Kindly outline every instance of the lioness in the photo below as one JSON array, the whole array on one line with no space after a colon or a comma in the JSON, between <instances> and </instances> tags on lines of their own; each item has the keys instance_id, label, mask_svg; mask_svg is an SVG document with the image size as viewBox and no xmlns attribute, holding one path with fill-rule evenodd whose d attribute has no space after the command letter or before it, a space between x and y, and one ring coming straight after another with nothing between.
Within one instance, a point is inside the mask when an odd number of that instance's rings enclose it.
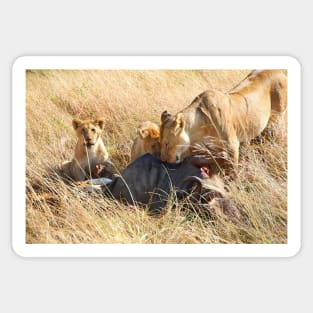
<instances>
[{"instance_id":1,"label":"lioness","mask_svg":"<svg viewBox=\"0 0 313 313\"><path fill-rule=\"evenodd\" d=\"M236 86L229 91L225 93L218 90L208 90L196 97L190 105L178 113L174 116L166 111L162 112L160 132L161 160L169 162L179 162L185 157L193 153L193 148L195 144L199 144L217 141L221 143L226 143L226 149L232 158L235 168L238 163L240 143L254 138L260 134L265 128L269 121L276 122L283 116L287 108L287 78L285 74L282 70L254 70L242 81Z\"/></svg>"},{"instance_id":2,"label":"lioness","mask_svg":"<svg viewBox=\"0 0 313 313\"><path fill-rule=\"evenodd\" d=\"M99 165L104 164L104 162L108 160L108 153L104 144L101 138L101 135L104 128L104 119L86 120L73 119L72 124L78 138L78 140L75 148L74 157L71 161L64 162L62 165L62 169L65 174L76 181L82 181L89 177L92 177L94 173L97 173Z\"/></svg>"},{"instance_id":3,"label":"lioness","mask_svg":"<svg viewBox=\"0 0 313 313\"><path fill-rule=\"evenodd\" d=\"M149 153L156 157L160 157L160 145L159 141L160 133L160 129L158 125L149 121L147 121L138 127L137 132L138 136L136 137L132 146L131 153L131 163L140 156Z\"/></svg>"}]
</instances>

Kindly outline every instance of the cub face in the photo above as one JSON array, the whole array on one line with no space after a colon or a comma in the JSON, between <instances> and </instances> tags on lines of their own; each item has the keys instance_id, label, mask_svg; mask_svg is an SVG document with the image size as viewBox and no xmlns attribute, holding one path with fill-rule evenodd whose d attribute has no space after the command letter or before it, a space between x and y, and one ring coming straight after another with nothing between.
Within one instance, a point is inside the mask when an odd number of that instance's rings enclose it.
<instances>
[{"instance_id":1,"label":"cub face","mask_svg":"<svg viewBox=\"0 0 313 313\"><path fill-rule=\"evenodd\" d=\"M154 123L148 121L144 123L138 128L137 132L139 136L143 141L143 144L145 153L149 153L157 157L161 156L160 155L160 144L159 140L160 134L160 130L159 126Z\"/></svg>"},{"instance_id":2,"label":"cub face","mask_svg":"<svg viewBox=\"0 0 313 313\"><path fill-rule=\"evenodd\" d=\"M177 163L182 161L184 153L189 149L190 141L189 137L185 130L186 126L186 122L183 113L178 113L177 115L173 116L166 111L162 112L161 121L160 143L161 149L161 160L171 163Z\"/></svg>"},{"instance_id":3,"label":"cub face","mask_svg":"<svg viewBox=\"0 0 313 313\"><path fill-rule=\"evenodd\" d=\"M72 124L77 136L79 141L85 146L89 148L96 144L101 135L104 128L104 119L86 120L73 119Z\"/></svg>"}]
</instances>

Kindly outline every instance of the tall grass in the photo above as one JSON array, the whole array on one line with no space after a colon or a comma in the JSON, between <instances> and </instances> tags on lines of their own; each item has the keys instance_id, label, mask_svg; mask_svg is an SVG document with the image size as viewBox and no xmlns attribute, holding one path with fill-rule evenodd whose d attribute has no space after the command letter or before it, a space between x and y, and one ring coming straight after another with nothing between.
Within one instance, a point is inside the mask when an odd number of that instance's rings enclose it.
<instances>
[{"instance_id":1,"label":"tall grass","mask_svg":"<svg viewBox=\"0 0 313 313\"><path fill-rule=\"evenodd\" d=\"M169 205L164 214L158 217L150 216L144 208L135 206L128 206L95 193L88 194L60 177L58 169L61 163L72 158L76 139L71 124L72 117L84 118L103 117L107 121L103 138L112 160L120 170L129 164L131 143L136 134L136 128L142 121L149 120L158 123L162 112L166 110L175 113L186 106L200 93L209 88L218 88L225 92L246 76L249 70L191 71L187 70L133 71L121 71L79 70L75 71L55 70L27 70L26 125L26 168L26 243L287 243L287 155L286 138L281 141L272 140L259 144L244 145L241 149L240 169L237 180L230 184L233 200L241 213L237 218L231 218L220 211L211 209L210 218L206 218L195 212L199 210L185 210L183 204L176 201L174 208Z\"/></svg>"}]
</instances>

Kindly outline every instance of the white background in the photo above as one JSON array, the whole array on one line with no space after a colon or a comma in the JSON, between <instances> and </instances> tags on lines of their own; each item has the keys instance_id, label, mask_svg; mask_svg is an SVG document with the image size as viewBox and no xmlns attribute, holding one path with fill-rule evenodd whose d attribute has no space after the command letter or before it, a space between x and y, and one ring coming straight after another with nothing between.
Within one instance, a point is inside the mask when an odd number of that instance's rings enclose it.
<instances>
[{"instance_id":1,"label":"white background","mask_svg":"<svg viewBox=\"0 0 313 313\"><path fill-rule=\"evenodd\" d=\"M311 312L313 308L312 294L313 252L312 208L309 204L309 197L312 192L308 181L312 174L311 160L312 106L313 47L311 32L313 26L310 1L283 1L279 0L245 1L199 1L162 1L129 1L58 1L17 1L13 0L0 3L0 65L1 128L2 160L0 235L1 261L0 272L1 312L146 312ZM16 256L11 248L11 164L11 107L11 66L14 60L21 55L288 55L296 57L302 65L303 91L303 146L302 150L303 168L303 233L302 248L298 255L289 259L225 259L177 260L173 259L153 260L53 259L23 259Z\"/></svg>"}]
</instances>

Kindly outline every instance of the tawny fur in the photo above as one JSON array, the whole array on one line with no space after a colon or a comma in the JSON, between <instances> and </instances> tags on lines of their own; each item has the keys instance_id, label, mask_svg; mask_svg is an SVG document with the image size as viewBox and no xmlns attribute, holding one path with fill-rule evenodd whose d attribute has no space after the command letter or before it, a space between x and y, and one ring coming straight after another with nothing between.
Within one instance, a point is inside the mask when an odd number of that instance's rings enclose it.
<instances>
[{"instance_id":1,"label":"tawny fur","mask_svg":"<svg viewBox=\"0 0 313 313\"><path fill-rule=\"evenodd\" d=\"M158 125L149 121L147 121L138 127L137 132L138 136L136 137L132 146L131 153L131 162L132 162L139 157L144 154L149 153L156 157L160 157L160 142L159 144L160 129Z\"/></svg>"},{"instance_id":2,"label":"tawny fur","mask_svg":"<svg viewBox=\"0 0 313 313\"><path fill-rule=\"evenodd\" d=\"M62 164L63 173L76 181L82 181L88 178L93 177L93 173L97 173L97 167L105 162L108 158L108 153L101 137L104 127L104 119L84 120L73 119L72 124L78 138L74 153L74 157L71 161L67 161Z\"/></svg>"},{"instance_id":3,"label":"tawny fur","mask_svg":"<svg viewBox=\"0 0 313 313\"><path fill-rule=\"evenodd\" d=\"M161 160L169 162L176 162L180 161L185 157L192 154L192 147L197 144L201 144L210 141L216 141L227 144L225 148L232 157L235 167L238 163L239 155L239 146L241 142L249 141L259 135L265 129L269 122L276 123L283 119L287 108L287 77L282 70L264 70L260 71L254 70L247 77L236 86L226 93L216 90L208 90L196 97L190 105L173 116L166 111L161 116L160 140L161 146Z\"/></svg>"}]
</instances>

